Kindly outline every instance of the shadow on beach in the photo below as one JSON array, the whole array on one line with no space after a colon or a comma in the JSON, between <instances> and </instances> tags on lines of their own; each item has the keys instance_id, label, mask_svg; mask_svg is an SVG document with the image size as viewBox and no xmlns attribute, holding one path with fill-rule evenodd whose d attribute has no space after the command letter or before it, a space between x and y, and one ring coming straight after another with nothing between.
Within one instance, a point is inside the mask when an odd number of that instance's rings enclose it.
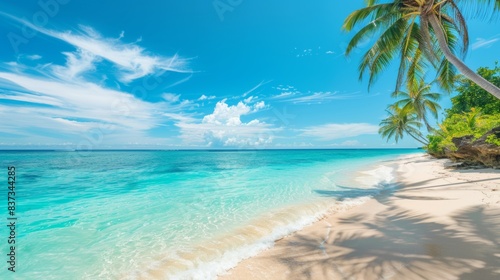
<instances>
[{"instance_id":1,"label":"shadow on beach","mask_svg":"<svg viewBox=\"0 0 500 280\"><path fill-rule=\"evenodd\" d=\"M449 200L449 198L403 195L393 194L394 190L386 190L374 197L379 210L372 213L357 213L337 218L337 223L340 229L330 228L326 237L316 234L298 234L284 243L283 248L270 257L287 266L291 274L286 277L292 279L392 279L464 279L500 279L500 209L483 205L465 208L451 216L452 223L442 223L430 215L420 214L397 206L389 199L391 195L408 201L415 200ZM360 191L343 187L341 191L316 191L322 196L354 198L366 195L366 190ZM436 187L448 187L448 185L441 185Z\"/></svg>"}]
</instances>

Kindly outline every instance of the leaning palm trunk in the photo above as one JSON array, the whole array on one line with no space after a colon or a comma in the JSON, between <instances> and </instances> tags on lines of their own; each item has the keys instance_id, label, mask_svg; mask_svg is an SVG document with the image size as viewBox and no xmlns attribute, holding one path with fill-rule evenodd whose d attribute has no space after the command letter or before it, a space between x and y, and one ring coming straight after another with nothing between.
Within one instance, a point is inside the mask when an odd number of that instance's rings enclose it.
<instances>
[{"instance_id":1,"label":"leaning palm trunk","mask_svg":"<svg viewBox=\"0 0 500 280\"><path fill-rule=\"evenodd\" d=\"M427 118L424 116L423 115L422 119L426 127L428 132L432 132L434 129L428 122Z\"/></svg>"},{"instance_id":2,"label":"leaning palm trunk","mask_svg":"<svg viewBox=\"0 0 500 280\"><path fill-rule=\"evenodd\" d=\"M428 142L425 141L419 138L418 138L412 133L406 129L405 128L405 132L417 141L424 145L428 145Z\"/></svg>"},{"instance_id":3,"label":"leaning palm trunk","mask_svg":"<svg viewBox=\"0 0 500 280\"><path fill-rule=\"evenodd\" d=\"M430 14L428 18L429 22L434 30L437 40L441 49L447 60L451 63L462 73L468 78L485 90L493 95L500 100L500 89L473 71L469 68L457 57L453 53L450 49L446 41L446 37L442 29L442 27L436 15Z\"/></svg>"}]
</instances>

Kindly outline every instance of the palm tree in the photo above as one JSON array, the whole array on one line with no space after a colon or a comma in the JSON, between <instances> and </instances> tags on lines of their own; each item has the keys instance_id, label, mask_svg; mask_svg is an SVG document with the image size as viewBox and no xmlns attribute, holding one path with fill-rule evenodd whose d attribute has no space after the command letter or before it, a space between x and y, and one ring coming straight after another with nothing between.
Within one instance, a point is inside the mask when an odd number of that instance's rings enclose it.
<instances>
[{"instance_id":1,"label":"palm tree","mask_svg":"<svg viewBox=\"0 0 500 280\"><path fill-rule=\"evenodd\" d=\"M393 97L397 97L402 98L395 102L396 106L400 106L404 110L413 110L417 116L418 119L424 122L428 131L430 132L434 130L430 125L427 118L427 113L431 113L436 119L441 106L437 103L441 96L439 93L431 92L431 85L426 83L422 80L416 81L408 88L408 92L397 91L393 93Z\"/></svg>"},{"instance_id":2,"label":"palm tree","mask_svg":"<svg viewBox=\"0 0 500 280\"><path fill-rule=\"evenodd\" d=\"M397 0L381 4L376 0L366 0L366 7L355 11L348 16L344 22L343 29L350 32L355 26L368 20L372 20L354 35L346 50L346 56L363 41L380 33L379 37L370 49L364 55L359 67L361 79L365 70L370 73L369 85L373 82L377 75L398 55L400 65L396 87L396 91L404 79L410 80L418 77L429 63L436 68L438 76L437 80L442 87L448 91L453 87L455 67L468 78L491 94L500 99L500 89L467 67L455 53L459 52L465 57L469 43L467 24L458 4L468 4L468 7L486 7L485 12L500 10L500 0ZM487 10L492 4L494 8Z\"/></svg>"},{"instance_id":3,"label":"palm tree","mask_svg":"<svg viewBox=\"0 0 500 280\"><path fill-rule=\"evenodd\" d=\"M407 134L422 144L427 145L428 143L422 135L419 130L421 124L418 120L416 113L409 110L405 110L396 105L391 105L387 111L389 116L381 121L380 125L379 132L383 138L387 138L387 142L390 138L394 138L396 142L403 138L404 134Z\"/></svg>"},{"instance_id":4,"label":"palm tree","mask_svg":"<svg viewBox=\"0 0 500 280\"><path fill-rule=\"evenodd\" d=\"M478 123L478 118L480 117L481 113L481 111L476 109L477 108L471 108L470 112L466 113L464 113L465 120L468 127L471 131L475 131L477 129Z\"/></svg>"}]
</instances>

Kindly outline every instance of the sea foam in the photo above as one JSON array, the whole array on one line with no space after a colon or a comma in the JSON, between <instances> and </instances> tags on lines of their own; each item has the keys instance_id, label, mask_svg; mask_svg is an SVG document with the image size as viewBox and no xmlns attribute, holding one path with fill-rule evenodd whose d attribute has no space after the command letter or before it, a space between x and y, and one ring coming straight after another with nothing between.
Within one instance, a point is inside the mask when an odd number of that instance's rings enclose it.
<instances>
[{"instance_id":1,"label":"sea foam","mask_svg":"<svg viewBox=\"0 0 500 280\"><path fill-rule=\"evenodd\" d=\"M224 275L242 261L258 254L273 247L276 241L296 232L322 219L327 215L344 212L356 206L363 204L382 191L393 188L396 169L394 165L379 165L374 168L363 171L357 171L354 180L360 184L355 185L366 194L355 198L349 198L334 202L322 200L311 205L301 207L308 210L299 214L300 211L295 211L297 215L293 221L289 220L287 224L273 228L271 233L264 236L255 241L250 244L245 244L235 248L226 251L218 256L214 256L213 260L196 264L192 263L192 267L184 271L176 273L172 275L167 275L169 279L185 280L190 279L215 279L220 275ZM286 212L292 211L292 209L282 210ZM270 222L268 226L273 225ZM264 219L268 220L269 216Z\"/></svg>"}]
</instances>

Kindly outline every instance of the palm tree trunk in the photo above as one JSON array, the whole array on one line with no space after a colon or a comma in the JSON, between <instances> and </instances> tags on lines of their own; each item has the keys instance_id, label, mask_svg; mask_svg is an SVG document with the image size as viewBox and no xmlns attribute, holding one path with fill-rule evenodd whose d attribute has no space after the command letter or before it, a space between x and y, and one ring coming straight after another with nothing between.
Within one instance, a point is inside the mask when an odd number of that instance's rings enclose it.
<instances>
[{"instance_id":1,"label":"palm tree trunk","mask_svg":"<svg viewBox=\"0 0 500 280\"><path fill-rule=\"evenodd\" d=\"M428 142L424 142L423 140L419 139L407 130L405 128L405 132L417 141L424 145L428 145Z\"/></svg>"},{"instance_id":2,"label":"palm tree trunk","mask_svg":"<svg viewBox=\"0 0 500 280\"><path fill-rule=\"evenodd\" d=\"M445 56L447 60L451 63L462 73L468 78L485 90L500 100L500 89L473 71L462 62L459 58L455 56L449 48L447 43L446 38L438 19L435 14L431 14L428 18L437 38L439 45Z\"/></svg>"},{"instance_id":3,"label":"palm tree trunk","mask_svg":"<svg viewBox=\"0 0 500 280\"><path fill-rule=\"evenodd\" d=\"M430 126L428 122L426 117L424 116L422 116L422 118L424 122L424 123L426 126L428 132L432 132L434 130L432 126Z\"/></svg>"}]
</instances>

